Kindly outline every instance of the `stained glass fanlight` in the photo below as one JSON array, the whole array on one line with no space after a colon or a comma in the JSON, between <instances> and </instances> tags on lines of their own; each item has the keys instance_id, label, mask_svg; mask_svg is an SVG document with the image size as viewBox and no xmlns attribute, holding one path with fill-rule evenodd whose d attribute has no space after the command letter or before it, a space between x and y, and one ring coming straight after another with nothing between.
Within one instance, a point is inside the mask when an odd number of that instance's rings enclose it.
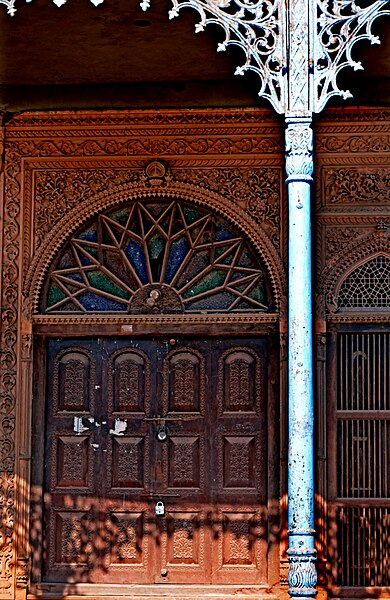
<instances>
[{"instance_id":1,"label":"stained glass fanlight","mask_svg":"<svg viewBox=\"0 0 390 600\"><path fill-rule=\"evenodd\" d=\"M46 313L121 313L138 314L198 312L227 312L238 311L265 312L270 309L270 299L267 290L264 268L248 242L223 219L204 210L176 200L160 201L151 202L134 201L130 204L101 214L74 235L55 262L48 276L42 301L42 310Z\"/></svg>"}]
</instances>

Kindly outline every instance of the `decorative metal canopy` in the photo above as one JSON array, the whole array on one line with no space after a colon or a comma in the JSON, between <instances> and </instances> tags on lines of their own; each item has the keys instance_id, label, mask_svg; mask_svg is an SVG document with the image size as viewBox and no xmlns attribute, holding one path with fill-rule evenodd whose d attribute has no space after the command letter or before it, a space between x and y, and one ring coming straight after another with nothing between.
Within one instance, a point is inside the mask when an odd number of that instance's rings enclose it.
<instances>
[{"instance_id":1,"label":"decorative metal canopy","mask_svg":"<svg viewBox=\"0 0 390 600\"><path fill-rule=\"evenodd\" d=\"M366 39L373 44L380 44L379 38L371 33L374 20L381 15L390 15L389 0L361 1L362 6L352 0L291 0L287 2L280 0L172 0L172 8L169 13L170 20L178 15L183 8L193 8L200 14L200 20L195 27L195 33L203 31L210 24L218 25L224 30L225 40L216 47L218 52L225 51L229 45L237 46L243 50L245 57L244 63L236 68L235 74L241 75L250 70L258 75L260 82L259 96L267 98L277 112L292 116L302 116L320 112L332 96L338 95L345 99L351 97L351 93L338 87L337 76L343 68L349 66L356 70L363 69L361 63L354 60L350 54L356 42ZM16 13L15 0L0 0L0 4L4 4L12 16ZM149 7L151 0L141 0L141 8L146 11ZM68 0L52 0L59 8ZM105 0L89 0L97 7Z\"/></svg>"}]
</instances>

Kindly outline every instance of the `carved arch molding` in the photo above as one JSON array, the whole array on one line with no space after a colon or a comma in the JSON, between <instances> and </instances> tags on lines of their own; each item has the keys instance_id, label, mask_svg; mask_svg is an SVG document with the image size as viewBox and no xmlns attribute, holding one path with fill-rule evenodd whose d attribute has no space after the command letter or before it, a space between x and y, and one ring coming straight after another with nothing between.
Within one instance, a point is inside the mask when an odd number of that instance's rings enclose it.
<instances>
[{"instance_id":1,"label":"carved arch molding","mask_svg":"<svg viewBox=\"0 0 390 600\"><path fill-rule=\"evenodd\" d=\"M0 599L14 598L16 588L26 588L28 581L28 526L32 353L32 320L43 279L52 259L73 232L91 217L106 209L138 198L145 201L160 197L178 199L214 212L236 227L250 242L259 254L270 279L276 307L281 315L285 308L285 262L283 197L283 144L281 128L269 112L253 110L229 110L225 111L182 111L118 113L92 113L24 114L14 118L6 126L4 181L1 314L0 403Z\"/></svg>"},{"instance_id":2,"label":"carved arch molding","mask_svg":"<svg viewBox=\"0 0 390 600\"><path fill-rule=\"evenodd\" d=\"M390 259L390 235L388 230L379 230L372 234L359 237L348 245L345 249L330 260L323 272L318 285L319 296L324 298L326 311L329 316L333 316L343 311L343 303L346 308L354 308L347 300L346 286L354 275L359 277L359 272L363 267L368 269L366 277L370 278L369 285L371 293L381 294L383 297L379 304L372 304L372 307L381 308L389 313L388 293L383 294L389 287L389 281L382 281L384 274L388 274L388 263ZM375 319L379 315L367 313L365 317L366 322ZM355 308L355 312L365 308L365 304L358 302ZM364 288L364 282L360 280L360 287ZM379 272L370 274L370 270ZM366 298L367 302L370 303L370 298Z\"/></svg>"}]
</instances>

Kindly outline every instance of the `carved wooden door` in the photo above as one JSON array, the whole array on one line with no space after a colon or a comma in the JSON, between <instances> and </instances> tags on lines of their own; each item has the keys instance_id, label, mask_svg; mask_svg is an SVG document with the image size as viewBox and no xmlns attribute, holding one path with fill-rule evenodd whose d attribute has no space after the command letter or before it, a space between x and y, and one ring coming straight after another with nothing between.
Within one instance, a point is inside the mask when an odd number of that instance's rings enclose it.
<instances>
[{"instance_id":1,"label":"carved wooden door","mask_svg":"<svg viewBox=\"0 0 390 600\"><path fill-rule=\"evenodd\" d=\"M224 340L203 339L141 340L89 338L91 339L49 340L45 466L44 580L54 582L131 583L266 583L267 526L266 515L267 493L266 412L266 339ZM155 511L157 502L163 503L164 514L158 517Z\"/></svg>"}]
</instances>

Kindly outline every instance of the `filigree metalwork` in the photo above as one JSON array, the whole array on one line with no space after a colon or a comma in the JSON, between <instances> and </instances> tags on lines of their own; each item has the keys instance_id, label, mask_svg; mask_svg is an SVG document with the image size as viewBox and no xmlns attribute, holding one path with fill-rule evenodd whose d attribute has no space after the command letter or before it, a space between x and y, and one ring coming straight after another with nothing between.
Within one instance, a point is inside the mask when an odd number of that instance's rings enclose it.
<instances>
[{"instance_id":1,"label":"filigree metalwork","mask_svg":"<svg viewBox=\"0 0 390 600\"><path fill-rule=\"evenodd\" d=\"M4 4L7 8L7 11L10 16L14 16L16 14L15 1L17 0L0 0L0 4ZM52 0L55 5L59 7L60 7L65 4L67 0ZM96 6L100 5L105 1L103 0L90 0L90 2ZM27 3L29 3L33 0L26 0Z\"/></svg>"},{"instance_id":2,"label":"filigree metalwork","mask_svg":"<svg viewBox=\"0 0 390 600\"><path fill-rule=\"evenodd\" d=\"M360 7L352 0L317 0L317 29L313 47L314 61L314 78L316 93L315 104L312 112L321 112L330 98L336 95L342 96L344 99L352 97L351 91L339 89L337 82L337 76L341 70L348 66L352 67L355 71L364 69L362 64L354 60L351 55L352 49L356 42L367 39L373 44L380 44L379 38L373 35L371 30L374 20L381 15L390 15L390 10L385 10L385 6L389 4L388 0L378 0L368 5Z\"/></svg>"},{"instance_id":3,"label":"filigree metalwork","mask_svg":"<svg viewBox=\"0 0 390 600\"><path fill-rule=\"evenodd\" d=\"M177 17L183 8L193 8L200 14L200 20L195 27L195 33L202 32L206 26L211 24L218 25L224 30L225 38L223 42L218 44L217 52L225 51L229 45L237 46L243 50L245 55L245 63L235 69L235 75L242 75L247 71L253 71L260 77L260 86L259 95L269 100L277 112L282 112L287 100L287 85L286 72L287 60L286 47L284 43L285 15L284 4L276 0L172 0L173 7L168 14L170 19ZM150 0L142 0L141 7L146 10L150 4Z\"/></svg>"},{"instance_id":4,"label":"filigree metalwork","mask_svg":"<svg viewBox=\"0 0 390 600\"><path fill-rule=\"evenodd\" d=\"M363 69L361 63L354 60L351 55L352 49L356 42L367 39L373 44L380 44L379 38L372 34L372 24L380 15L390 15L389 0L377 0L361 7L352 0L313 0L309 2L298 0L215 0L172 0L172 7L169 13L170 20L178 15L183 8L192 8L198 12L200 20L195 27L195 33L203 31L208 24L217 25L223 29L225 38L217 47L218 52L225 51L228 46L237 46L245 53L244 63L236 68L235 74L242 75L248 71L254 71L260 79L259 96L267 99L278 113L283 113L293 116L307 116L314 112L321 112L331 96L341 96L346 99L352 96L351 92L338 88L337 77L340 71L349 66L356 70ZM0 0L7 8L10 15L16 14L15 0ZM150 6L151 0L140 0L140 6L145 12ZM67 0L51 0L59 7L65 4ZM105 0L89 0L97 7Z\"/></svg>"},{"instance_id":5,"label":"filigree metalwork","mask_svg":"<svg viewBox=\"0 0 390 600\"><path fill-rule=\"evenodd\" d=\"M218 45L217 51L223 51L230 45L238 46L245 53L245 64L236 68L235 74L242 75L249 70L256 72L260 79L259 96L269 100L277 112L295 116L308 116L314 112L321 112L330 98L336 95L346 98L351 97L351 92L338 88L337 77L341 70L348 66L356 70L363 69L361 63L354 60L350 54L356 41L367 39L373 44L379 44L381 40L370 31L377 16L390 14L390 10L386 10L389 0L377 0L367 6L359 6L352 0L313 0L313 9L305 2L289 0L286 4L280 0L172 0L173 7L168 14L170 18L178 16L181 8L194 8L202 18L195 28L196 32L203 31L208 24L218 25L224 29L225 41ZM141 0L141 8L146 11L149 7L151 0Z\"/></svg>"}]
</instances>

